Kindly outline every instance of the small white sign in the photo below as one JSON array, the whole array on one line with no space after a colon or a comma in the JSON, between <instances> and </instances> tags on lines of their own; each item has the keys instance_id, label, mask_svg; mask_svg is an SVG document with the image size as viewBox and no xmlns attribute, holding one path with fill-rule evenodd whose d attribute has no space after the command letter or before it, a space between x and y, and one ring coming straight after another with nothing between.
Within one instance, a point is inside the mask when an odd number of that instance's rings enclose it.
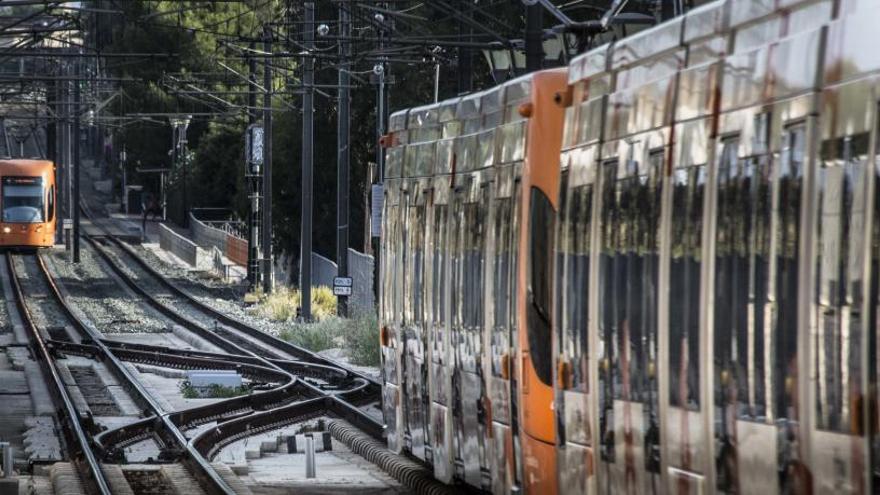
<instances>
[{"instance_id":1,"label":"small white sign","mask_svg":"<svg viewBox=\"0 0 880 495\"><path fill-rule=\"evenodd\" d=\"M64 218L66 219L63 219L63 229L72 229L73 225L73 220L68 218Z\"/></svg>"},{"instance_id":2,"label":"small white sign","mask_svg":"<svg viewBox=\"0 0 880 495\"><path fill-rule=\"evenodd\" d=\"M352 287L348 286L334 286L333 291L334 295L339 296L351 296L352 294Z\"/></svg>"},{"instance_id":3,"label":"small white sign","mask_svg":"<svg viewBox=\"0 0 880 495\"><path fill-rule=\"evenodd\" d=\"M352 287L353 283L351 277L335 277L333 283L335 287Z\"/></svg>"}]
</instances>

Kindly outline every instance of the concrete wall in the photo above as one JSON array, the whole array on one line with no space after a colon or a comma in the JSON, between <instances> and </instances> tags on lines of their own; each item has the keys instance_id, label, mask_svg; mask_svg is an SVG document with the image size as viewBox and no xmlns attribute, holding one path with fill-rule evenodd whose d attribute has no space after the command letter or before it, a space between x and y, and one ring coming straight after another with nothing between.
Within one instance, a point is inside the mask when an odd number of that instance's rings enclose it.
<instances>
[{"instance_id":1,"label":"concrete wall","mask_svg":"<svg viewBox=\"0 0 880 495\"><path fill-rule=\"evenodd\" d=\"M204 248L216 247L225 253L226 247L226 238L227 234L221 230L209 226L197 219L190 212L190 228L192 232L192 237L195 243Z\"/></svg>"},{"instance_id":2,"label":"concrete wall","mask_svg":"<svg viewBox=\"0 0 880 495\"><path fill-rule=\"evenodd\" d=\"M333 280L337 274L337 267L336 263L314 252L312 254L312 286L325 286L333 288Z\"/></svg>"},{"instance_id":3,"label":"concrete wall","mask_svg":"<svg viewBox=\"0 0 880 495\"><path fill-rule=\"evenodd\" d=\"M367 311L374 311L376 302L374 291L374 257L349 248L348 252L349 274L353 280L353 294L350 300L350 305L355 308Z\"/></svg>"},{"instance_id":4,"label":"concrete wall","mask_svg":"<svg viewBox=\"0 0 880 495\"><path fill-rule=\"evenodd\" d=\"M170 252L187 263L195 268L203 269L210 262L209 258L204 251L191 241L164 224L159 224L160 246L163 250Z\"/></svg>"},{"instance_id":5,"label":"concrete wall","mask_svg":"<svg viewBox=\"0 0 880 495\"><path fill-rule=\"evenodd\" d=\"M373 291L373 267L374 261L372 256L361 253L352 249L348 249L349 275L352 279L353 288L352 295L349 299L350 307L371 312L375 306L375 295ZM333 279L337 276L338 268L336 263L316 253L312 253L312 286L324 285L333 288Z\"/></svg>"}]
</instances>

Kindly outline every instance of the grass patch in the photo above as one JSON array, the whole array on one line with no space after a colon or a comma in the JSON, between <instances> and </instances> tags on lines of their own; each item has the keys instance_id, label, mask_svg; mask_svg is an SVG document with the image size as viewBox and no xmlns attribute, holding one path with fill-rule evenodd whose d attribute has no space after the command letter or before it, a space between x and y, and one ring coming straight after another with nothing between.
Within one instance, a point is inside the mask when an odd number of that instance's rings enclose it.
<instances>
[{"instance_id":1,"label":"grass patch","mask_svg":"<svg viewBox=\"0 0 880 495\"><path fill-rule=\"evenodd\" d=\"M250 312L274 321L287 321L296 320L297 312L301 305L302 294L299 290L285 287L281 287L267 295L257 293L258 301ZM311 297L313 318L320 321L335 316L336 312L337 301L331 288L324 286L312 287Z\"/></svg>"},{"instance_id":2,"label":"grass patch","mask_svg":"<svg viewBox=\"0 0 880 495\"><path fill-rule=\"evenodd\" d=\"M280 333L279 337L287 341L315 352L335 348L343 348L351 363L362 366L378 366L380 362L380 355L377 319L373 314L359 315L349 319L334 317L329 317L314 323L295 323Z\"/></svg>"},{"instance_id":3,"label":"grass patch","mask_svg":"<svg viewBox=\"0 0 880 495\"><path fill-rule=\"evenodd\" d=\"M374 314L366 314L357 316L349 320L346 330L343 336L344 340L344 347L351 362L356 365L365 366L378 367L380 363L380 353L378 320Z\"/></svg>"},{"instance_id":4,"label":"grass patch","mask_svg":"<svg viewBox=\"0 0 880 495\"><path fill-rule=\"evenodd\" d=\"M250 392L249 388L245 386L235 387L228 387L216 384L212 385L205 390L201 390L192 386L188 380L184 380L179 386L183 397L188 399L207 398L231 398L248 394Z\"/></svg>"},{"instance_id":5,"label":"grass patch","mask_svg":"<svg viewBox=\"0 0 880 495\"><path fill-rule=\"evenodd\" d=\"M290 328L281 331L279 337L298 346L317 352L328 349L340 347L344 319L333 316L313 323L293 323Z\"/></svg>"}]
</instances>

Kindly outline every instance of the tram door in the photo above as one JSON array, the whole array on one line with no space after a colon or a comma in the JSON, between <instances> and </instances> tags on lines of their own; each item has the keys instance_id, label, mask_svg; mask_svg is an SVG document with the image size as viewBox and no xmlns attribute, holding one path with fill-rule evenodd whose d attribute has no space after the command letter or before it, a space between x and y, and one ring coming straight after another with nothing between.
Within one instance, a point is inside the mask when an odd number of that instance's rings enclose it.
<instances>
[{"instance_id":1,"label":"tram door","mask_svg":"<svg viewBox=\"0 0 880 495\"><path fill-rule=\"evenodd\" d=\"M687 163L697 155L692 151L679 155L685 158L674 164L667 181L668 232L666 290L663 300L667 313L661 322L665 321L667 340L661 345L665 348L667 365L660 379L665 381L664 399L668 405L665 414L665 464L668 468L668 489L670 494L694 494L705 493L704 479L711 454L707 451L705 410L701 401L702 377L701 351L703 344L700 330L703 319L702 301L704 208L707 173L707 163ZM702 145L701 149L705 149L705 140L699 137L705 123L698 122L682 128L679 137L684 148ZM663 161L663 151L651 153L652 160Z\"/></svg>"},{"instance_id":2,"label":"tram door","mask_svg":"<svg viewBox=\"0 0 880 495\"><path fill-rule=\"evenodd\" d=\"M455 356L455 371L452 389L454 406L455 440L465 482L473 486L482 486L482 469L485 450L484 440L485 436L483 419L483 384L481 366L484 308L482 295L485 249L488 212L488 183L483 183L479 171L457 177L460 182L455 191L455 217L451 223L455 230L454 246L452 252L452 345Z\"/></svg>"},{"instance_id":3,"label":"tram door","mask_svg":"<svg viewBox=\"0 0 880 495\"><path fill-rule=\"evenodd\" d=\"M384 383L383 394L383 414L386 427L386 435L389 449L397 453L403 450L403 409L401 405L402 364L401 360L402 354L400 333L401 323L402 278L404 269L401 253L403 248L399 183L400 179L388 179L386 183L385 202L383 220L383 266L388 267L383 272L381 301L383 310L383 325L381 331L382 370ZM389 149L387 162L390 170L399 167L402 148Z\"/></svg>"},{"instance_id":4,"label":"tram door","mask_svg":"<svg viewBox=\"0 0 880 495\"><path fill-rule=\"evenodd\" d=\"M426 430L426 403L428 399L425 362L425 346L426 342L424 317L425 313L424 294L425 254L425 233L427 225L427 200L429 189L426 180L407 179L408 184L405 196L405 229L403 233L406 237L404 254L406 271L404 278L404 298L403 355L404 417L410 452L419 459L425 460ZM425 159L423 152L418 158Z\"/></svg>"},{"instance_id":5,"label":"tram door","mask_svg":"<svg viewBox=\"0 0 880 495\"><path fill-rule=\"evenodd\" d=\"M805 452L798 397L798 312L800 227L807 129L801 124L785 128L781 137L781 151L774 163L768 150L770 114L755 115L752 142L743 142L739 134L721 139L716 182L717 187L712 328L715 390L716 490L720 493L807 493L808 474L803 459Z\"/></svg>"},{"instance_id":6,"label":"tram door","mask_svg":"<svg viewBox=\"0 0 880 495\"><path fill-rule=\"evenodd\" d=\"M872 494L869 449L870 412L869 359L870 351L876 345L871 334L876 327L876 282L872 288L871 277L876 275L877 236L876 183L877 168L869 155L871 132L854 132L847 135L823 139L816 166L815 185L813 192L815 244L811 261L816 286L811 299L811 309L814 320L812 358L815 378L815 405L812 438L812 458L814 494ZM852 85L830 90L834 97L863 96L862 88Z\"/></svg>"},{"instance_id":7,"label":"tram door","mask_svg":"<svg viewBox=\"0 0 880 495\"><path fill-rule=\"evenodd\" d=\"M657 365L659 245L663 153L651 154L651 158L642 162L631 147L626 160L606 160L601 167L601 225L598 298L599 380L600 461L599 468L600 494L647 494L664 492L660 482L660 457Z\"/></svg>"},{"instance_id":8,"label":"tram door","mask_svg":"<svg viewBox=\"0 0 880 495\"><path fill-rule=\"evenodd\" d=\"M448 303L450 296L448 286L449 260L448 242L449 222L449 176L441 176L434 179L433 200L427 250L431 253L427 282L430 286L430 346L429 380L430 410L430 444L435 478L448 484L452 481L454 473L452 463L452 414L451 391L452 374L449 336Z\"/></svg>"},{"instance_id":9,"label":"tram door","mask_svg":"<svg viewBox=\"0 0 880 495\"><path fill-rule=\"evenodd\" d=\"M596 192L596 164L594 158L597 146L588 149L571 151L563 155L563 170L561 180L556 262L556 320L559 326L558 395L556 400L561 400L558 432L564 443L560 456L560 492L565 493L595 493L595 442L594 392L590 377L595 371L595 360L589 358L592 347L589 341L590 307L591 260L593 251L594 227L593 215Z\"/></svg>"},{"instance_id":10,"label":"tram door","mask_svg":"<svg viewBox=\"0 0 880 495\"><path fill-rule=\"evenodd\" d=\"M518 218L520 164L500 166L493 186L494 192L491 225L490 271L487 275L487 307L492 313L486 316L490 324L487 338L488 362L484 364L488 399L484 411L490 423L488 435L491 442L490 474L492 492L499 495L509 493L514 482L514 440L512 434L511 374L515 337L515 282L519 225Z\"/></svg>"}]
</instances>

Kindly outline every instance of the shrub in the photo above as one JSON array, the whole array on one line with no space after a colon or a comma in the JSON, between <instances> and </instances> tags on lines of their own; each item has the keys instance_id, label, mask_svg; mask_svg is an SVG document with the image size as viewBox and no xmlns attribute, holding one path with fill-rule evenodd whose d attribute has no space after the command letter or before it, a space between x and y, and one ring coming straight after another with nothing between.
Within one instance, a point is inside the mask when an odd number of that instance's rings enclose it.
<instances>
[{"instance_id":1,"label":"shrub","mask_svg":"<svg viewBox=\"0 0 880 495\"><path fill-rule=\"evenodd\" d=\"M316 352L328 349L343 348L351 363L362 366L379 366L380 356L377 318L371 314L364 314L348 319L332 316L314 323L295 323L280 333L279 337L294 344Z\"/></svg>"},{"instance_id":2,"label":"shrub","mask_svg":"<svg viewBox=\"0 0 880 495\"><path fill-rule=\"evenodd\" d=\"M252 310L252 312L274 321L288 321L296 318L298 309L301 305L301 292L297 289L282 287L267 295L260 295L260 300ZM331 288L324 286L312 287L311 297L313 318L320 321L335 315L337 302Z\"/></svg>"},{"instance_id":3,"label":"shrub","mask_svg":"<svg viewBox=\"0 0 880 495\"><path fill-rule=\"evenodd\" d=\"M290 328L283 330L280 334L280 338L315 352L338 347L340 343L341 330L343 319L334 316L312 323L293 323Z\"/></svg>"}]
</instances>

